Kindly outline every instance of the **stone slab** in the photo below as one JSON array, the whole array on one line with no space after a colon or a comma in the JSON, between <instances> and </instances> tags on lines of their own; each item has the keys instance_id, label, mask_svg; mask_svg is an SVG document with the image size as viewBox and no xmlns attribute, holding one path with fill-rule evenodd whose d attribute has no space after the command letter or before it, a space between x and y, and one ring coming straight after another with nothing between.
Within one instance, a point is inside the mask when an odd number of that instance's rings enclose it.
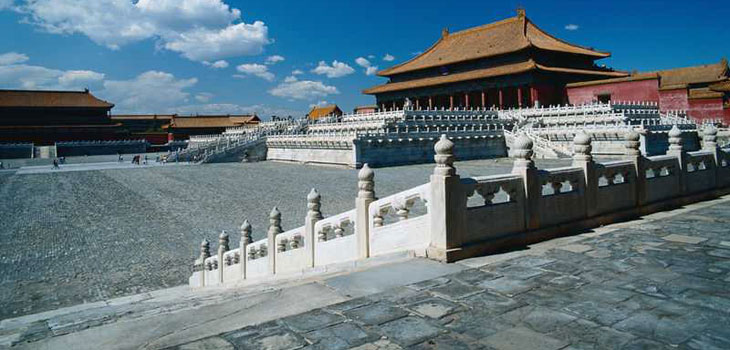
<instances>
[{"instance_id":1,"label":"stone slab","mask_svg":"<svg viewBox=\"0 0 730 350\"><path fill-rule=\"evenodd\" d=\"M685 235L675 234L672 234L662 237L663 240L674 242L690 244L698 244L707 240L706 238Z\"/></svg>"},{"instance_id":2,"label":"stone slab","mask_svg":"<svg viewBox=\"0 0 730 350\"><path fill-rule=\"evenodd\" d=\"M566 341L553 338L536 332L524 327L516 327L495 334L483 339L483 343L497 350L524 350L529 349L558 350L570 344Z\"/></svg>"},{"instance_id":3,"label":"stone slab","mask_svg":"<svg viewBox=\"0 0 730 350\"><path fill-rule=\"evenodd\" d=\"M389 339L402 346L409 346L435 337L446 332L430 324L421 318L411 317L406 317L392 321L381 326L382 331Z\"/></svg>"},{"instance_id":4,"label":"stone slab","mask_svg":"<svg viewBox=\"0 0 730 350\"><path fill-rule=\"evenodd\" d=\"M411 284L443 276L449 274L458 272L466 268L458 264L442 264L435 261L423 259L416 259L401 263L392 264L385 266L377 267L355 274L349 274L326 279L324 283L346 295L353 297L358 297L381 292L393 287Z\"/></svg>"}]
</instances>

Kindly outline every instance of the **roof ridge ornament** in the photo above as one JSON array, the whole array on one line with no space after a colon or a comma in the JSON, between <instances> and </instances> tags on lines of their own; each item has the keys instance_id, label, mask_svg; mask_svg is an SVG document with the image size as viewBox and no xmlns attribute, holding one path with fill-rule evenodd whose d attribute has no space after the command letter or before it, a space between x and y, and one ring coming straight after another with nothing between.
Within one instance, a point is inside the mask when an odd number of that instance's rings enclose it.
<instances>
[{"instance_id":1,"label":"roof ridge ornament","mask_svg":"<svg viewBox=\"0 0 730 350\"><path fill-rule=\"evenodd\" d=\"M442 38L444 38L448 36L449 35L449 31L448 27L444 27L442 30Z\"/></svg>"},{"instance_id":2,"label":"roof ridge ornament","mask_svg":"<svg viewBox=\"0 0 730 350\"><path fill-rule=\"evenodd\" d=\"M519 18L525 18L526 16L526 12L524 7L520 6L518 6L516 10L517 16Z\"/></svg>"}]
</instances>

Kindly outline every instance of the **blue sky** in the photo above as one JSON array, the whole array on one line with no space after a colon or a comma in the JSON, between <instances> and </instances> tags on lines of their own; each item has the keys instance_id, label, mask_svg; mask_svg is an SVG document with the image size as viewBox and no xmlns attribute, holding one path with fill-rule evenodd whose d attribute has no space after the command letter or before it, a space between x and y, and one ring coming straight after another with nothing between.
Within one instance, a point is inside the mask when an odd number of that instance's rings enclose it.
<instances>
[{"instance_id":1,"label":"blue sky","mask_svg":"<svg viewBox=\"0 0 730 350\"><path fill-rule=\"evenodd\" d=\"M402 1L318 1L150 0L0 0L0 88L73 89L90 88L94 94L115 103L114 113L240 113L254 111L263 116L304 113L315 103L336 103L346 110L374 102L374 98L360 93L362 89L386 82L372 72L411 58L437 40L443 27L448 27L452 32L513 16L519 4L526 9L528 17L544 30L564 40L612 52L613 57L598 62L623 70L650 70L717 62L730 53L727 39L730 35L730 1L608 1L600 2L578 1Z\"/></svg>"}]
</instances>

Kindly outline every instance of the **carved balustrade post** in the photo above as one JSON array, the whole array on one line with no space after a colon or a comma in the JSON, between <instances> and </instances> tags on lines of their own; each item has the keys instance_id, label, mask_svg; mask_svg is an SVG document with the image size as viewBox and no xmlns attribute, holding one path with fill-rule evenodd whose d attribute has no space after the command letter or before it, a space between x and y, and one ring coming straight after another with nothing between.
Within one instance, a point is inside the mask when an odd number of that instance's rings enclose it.
<instances>
[{"instance_id":1,"label":"carved balustrade post","mask_svg":"<svg viewBox=\"0 0 730 350\"><path fill-rule=\"evenodd\" d=\"M248 245L252 243L252 228L248 220L244 220L244 221L240 228L241 237L240 242L240 255L241 275L242 279L246 279L246 267L248 259Z\"/></svg>"},{"instance_id":2,"label":"carved balustrade post","mask_svg":"<svg viewBox=\"0 0 730 350\"><path fill-rule=\"evenodd\" d=\"M686 151L684 151L683 146L682 132L675 124L668 133L669 145L667 152L667 155L675 156L677 159L678 168L677 169L677 176L679 177L680 193L686 193L686 179L688 155Z\"/></svg>"},{"instance_id":3,"label":"carved balustrade post","mask_svg":"<svg viewBox=\"0 0 730 350\"><path fill-rule=\"evenodd\" d=\"M223 283L223 272L225 264L224 261L224 255L229 249L229 237L226 231L222 231L219 236L219 243L217 255L218 259L218 279L219 283Z\"/></svg>"},{"instance_id":4,"label":"carved balustrade post","mask_svg":"<svg viewBox=\"0 0 730 350\"><path fill-rule=\"evenodd\" d=\"M702 149L705 151L712 152L714 161L715 173L716 185L720 183L720 169L722 166L722 161L719 154L720 150L717 144L717 136L718 130L711 124L707 124L703 130L703 142Z\"/></svg>"},{"instance_id":5,"label":"carved balustrade post","mask_svg":"<svg viewBox=\"0 0 730 350\"><path fill-rule=\"evenodd\" d=\"M206 270L205 261L210 255L210 244L207 239L203 239L200 246L200 255L196 260L194 264L194 271L200 271L200 282L198 286L201 287L205 286L206 278Z\"/></svg>"},{"instance_id":6,"label":"carved balustrade post","mask_svg":"<svg viewBox=\"0 0 730 350\"><path fill-rule=\"evenodd\" d=\"M525 199L525 224L527 229L535 229L539 227L540 223L540 219L539 206L542 195L542 186L540 182L538 171L532 159L534 145L532 139L523 133L513 143L512 155L515 159L513 166L512 173L519 175L523 178Z\"/></svg>"},{"instance_id":7,"label":"carved balustrade post","mask_svg":"<svg viewBox=\"0 0 730 350\"><path fill-rule=\"evenodd\" d=\"M369 257L369 206L375 199L374 184L374 172L366 162L358 173L358 194L356 198L355 227L355 232L357 245L358 257L361 259Z\"/></svg>"},{"instance_id":8,"label":"carved balustrade post","mask_svg":"<svg viewBox=\"0 0 730 350\"><path fill-rule=\"evenodd\" d=\"M626 181L634 181L635 197L635 203L637 207L646 203L646 164L647 160L642 154L640 149L641 145L641 136L638 132L631 130L624 135L625 143L625 156L634 163L635 177L634 179L626 179Z\"/></svg>"},{"instance_id":9,"label":"carved balustrade post","mask_svg":"<svg viewBox=\"0 0 730 350\"><path fill-rule=\"evenodd\" d=\"M586 203L586 213L587 217L591 217L595 215L597 209L598 179L596 175L596 165L592 157L592 141L590 136L581 130L574 138L573 143L573 150L574 152L572 166L583 168L584 176L584 183L585 189L584 196Z\"/></svg>"},{"instance_id":10,"label":"carved balustrade post","mask_svg":"<svg viewBox=\"0 0 730 350\"><path fill-rule=\"evenodd\" d=\"M316 223L323 218L321 211L321 195L313 187L307 197L307 209L308 207L307 215L305 219L305 246L309 252L307 258L307 267L314 267L315 247L316 238L315 227Z\"/></svg>"},{"instance_id":11,"label":"carved balustrade post","mask_svg":"<svg viewBox=\"0 0 730 350\"><path fill-rule=\"evenodd\" d=\"M466 193L462 188L460 179L453 164L455 159L454 154L454 144L443 133L434 147L436 167L430 178L431 199L429 204L431 237L427 253L430 258L445 261L454 261L457 257L466 233Z\"/></svg>"},{"instance_id":12,"label":"carved balustrade post","mask_svg":"<svg viewBox=\"0 0 730 350\"><path fill-rule=\"evenodd\" d=\"M276 236L283 232L281 225L281 214L277 207L274 207L270 213L269 218L270 225L267 236L268 262L269 262L268 271L270 274L274 274L276 270L276 264L275 260L276 256Z\"/></svg>"}]
</instances>

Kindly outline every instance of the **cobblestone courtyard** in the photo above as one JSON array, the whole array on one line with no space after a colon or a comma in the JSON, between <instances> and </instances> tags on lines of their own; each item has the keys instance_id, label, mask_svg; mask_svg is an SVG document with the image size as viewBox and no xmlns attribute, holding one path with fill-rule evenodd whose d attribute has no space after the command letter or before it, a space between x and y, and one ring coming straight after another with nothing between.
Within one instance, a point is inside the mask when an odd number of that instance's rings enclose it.
<instances>
[{"instance_id":1,"label":"cobblestone courtyard","mask_svg":"<svg viewBox=\"0 0 730 350\"><path fill-rule=\"evenodd\" d=\"M510 259L488 264L479 264L480 257L463 263L474 268L304 313L210 337L178 347L178 349L328 349L387 350L404 349L542 349L730 349L730 200L719 204L649 223L640 223L608 232L590 233L562 239L562 244L540 253L527 251L511 253Z\"/></svg>"},{"instance_id":2,"label":"cobblestone courtyard","mask_svg":"<svg viewBox=\"0 0 730 350\"><path fill-rule=\"evenodd\" d=\"M107 299L186 283L199 242L205 237L214 242L220 230L230 231L233 242L238 242L238 227L246 217L254 225L254 239L264 237L268 212L277 205L283 213L284 230L302 225L306 209L305 198L311 187L316 187L323 196L323 213L331 215L354 207L356 192L356 170L350 170L268 162L246 164L224 164L89 171L25 175L4 171L0 176L0 319L87 302ZM376 194L384 196L427 182L434 165L426 164L376 170ZM456 163L462 177L509 172L510 160L487 160ZM566 162L542 162L542 166L560 166Z\"/></svg>"}]
</instances>

